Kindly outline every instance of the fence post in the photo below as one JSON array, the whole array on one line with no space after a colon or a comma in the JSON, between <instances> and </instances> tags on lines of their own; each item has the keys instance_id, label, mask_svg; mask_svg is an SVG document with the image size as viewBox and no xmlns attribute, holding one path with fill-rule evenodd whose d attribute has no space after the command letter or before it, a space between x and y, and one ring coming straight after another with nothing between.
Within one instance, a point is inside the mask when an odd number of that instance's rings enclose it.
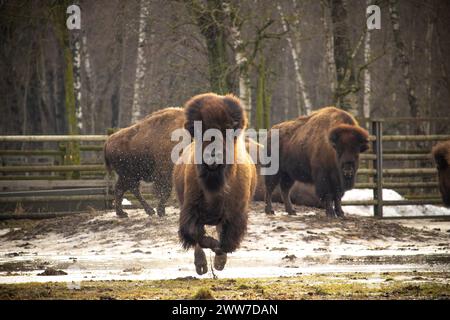
<instances>
[{"instance_id":1,"label":"fence post","mask_svg":"<svg viewBox=\"0 0 450 320\"><path fill-rule=\"evenodd\" d=\"M374 207L374 216L377 218L383 218L383 196L382 192L383 188L383 159L382 136L382 120L373 120L372 123L372 133L376 138L373 142L372 146L377 158L373 162L373 164L376 171L374 178L375 180L375 187L373 191L374 198L375 202Z\"/></svg>"}]
</instances>

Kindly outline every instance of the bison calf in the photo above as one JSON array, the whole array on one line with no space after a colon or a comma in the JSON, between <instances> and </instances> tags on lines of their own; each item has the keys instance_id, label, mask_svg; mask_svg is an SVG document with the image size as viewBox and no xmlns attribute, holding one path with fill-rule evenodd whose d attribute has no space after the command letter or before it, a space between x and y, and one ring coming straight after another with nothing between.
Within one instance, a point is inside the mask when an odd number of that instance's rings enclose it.
<instances>
[{"instance_id":1,"label":"bison calf","mask_svg":"<svg viewBox=\"0 0 450 320\"><path fill-rule=\"evenodd\" d=\"M196 138L184 152L179 162L175 165L173 177L175 187L180 204L179 237L185 249L195 247L195 263L197 274L203 274L207 272L207 262L203 248L208 248L215 251L214 268L221 271L225 266L227 254L237 249L246 231L248 217L247 212L248 204L252 197L256 182L256 170L247 151L246 152L242 133L232 139L231 150L229 144L225 143L225 137L221 141L224 161L194 163L196 152L199 148L203 152L211 142ZM244 129L246 125L246 117L239 100L231 95L221 96L210 93L196 96L187 102L185 108L186 121L185 127L194 139L194 121L202 124L202 136L207 129L218 129L224 136L227 129ZM205 225L211 225L216 226L219 237L219 241L205 234ZM226 154L231 152L235 155L231 163L225 163Z\"/></svg>"},{"instance_id":2,"label":"bison calf","mask_svg":"<svg viewBox=\"0 0 450 320\"><path fill-rule=\"evenodd\" d=\"M292 203L299 205L309 206L311 207L324 208L320 200L315 193L314 185L302 183L297 181L293 186L290 193L290 198ZM266 192L265 187L265 182L264 176L260 174L261 168L260 163L255 159L253 159L256 165L257 175L257 184L254 195L253 200L256 201L264 201ZM250 153L251 144L259 152L259 148L264 148L264 146L258 143L250 138L246 138L246 148ZM277 202L282 203L281 193L278 185L272 195L272 202Z\"/></svg>"},{"instance_id":3,"label":"bison calf","mask_svg":"<svg viewBox=\"0 0 450 320\"><path fill-rule=\"evenodd\" d=\"M114 170L119 175L115 188L115 204L116 214L121 217L127 216L122 207L122 201L124 193L129 190L134 194L149 215L154 214L154 210L143 198L139 190L140 181L154 182L153 189L159 199L157 210L158 216L163 216L165 212L165 205L171 193L171 178L174 164L171 160L171 151L175 144L171 139L171 132L176 129L184 127L184 112L182 108L168 108L153 113L137 123L127 128L122 129L108 137L104 147L104 153L106 166L109 171Z\"/></svg>"},{"instance_id":4,"label":"bison calf","mask_svg":"<svg viewBox=\"0 0 450 320\"><path fill-rule=\"evenodd\" d=\"M331 217L344 215L341 205L341 199L345 192L353 187L359 163L359 154L368 149L368 133L358 125L355 119L348 113L334 107L327 107L314 112L308 116L302 117L273 126L271 130L279 129L279 159L280 167L277 174L265 176L266 192L265 200L266 204L265 210L267 214L273 214L272 203L272 194L275 188L279 184L286 211L290 214L295 214L289 194L295 181L314 184L317 196L323 201L327 215Z\"/></svg>"},{"instance_id":5,"label":"bison calf","mask_svg":"<svg viewBox=\"0 0 450 320\"><path fill-rule=\"evenodd\" d=\"M439 187L442 197L443 203L444 201L445 206L450 207L450 141L446 141L437 144L432 150L432 152L438 171Z\"/></svg>"}]
</instances>

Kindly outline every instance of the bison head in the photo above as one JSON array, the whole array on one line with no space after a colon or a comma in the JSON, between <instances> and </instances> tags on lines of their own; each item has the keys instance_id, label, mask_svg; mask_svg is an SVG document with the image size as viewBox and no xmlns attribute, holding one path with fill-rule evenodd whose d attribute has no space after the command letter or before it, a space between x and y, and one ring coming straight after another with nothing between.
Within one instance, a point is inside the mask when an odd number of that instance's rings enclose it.
<instances>
[{"instance_id":1,"label":"bison head","mask_svg":"<svg viewBox=\"0 0 450 320\"><path fill-rule=\"evenodd\" d=\"M442 197L444 204L448 207L450 207L450 141L437 144L433 149L432 152L436 165L438 171L439 187Z\"/></svg>"},{"instance_id":2,"label":"bison head","mask_svg":"<svg viewBox=\"0 0 450 320\"><path fill-rule=\"evenodd\" d=\"M203 157L201 163L197 166L199 176L209 190L218 190L224 185L227 166L226 161L227 155L231 150L235 153L235 145L239 129L245 129L247 122L245 113L240 103L239 99L231 95L222 96L210 93L195 96L188 101L185 106L185 114L186 116L185 127L189 132L197 145L201 144L201 153ZM194 125L201 123L201 132L196 132L199 127ZM227 139L227 133L229 138L231 133L231 144ZM215 148L218 144L222 148ZM231 128L232 133L228 132ZM207 135L212 132L211 136Z\"/></svg>"},{"instance_id":3,"label":"bison head","mask_svg":"<svg viewBox=\"0 0 450 320\"><path fill-rule=\"evenodd\" d=\"M367 150L368 148L368 138L369 136L367 131L358 126L352 125L342 124L330 130L329 137L329 141L336 153L337 166L340 172L342 179L344 190L347 190L352 188L354 184L356 175L359 165L359 154Z\"/></svg>"}]
</instances>

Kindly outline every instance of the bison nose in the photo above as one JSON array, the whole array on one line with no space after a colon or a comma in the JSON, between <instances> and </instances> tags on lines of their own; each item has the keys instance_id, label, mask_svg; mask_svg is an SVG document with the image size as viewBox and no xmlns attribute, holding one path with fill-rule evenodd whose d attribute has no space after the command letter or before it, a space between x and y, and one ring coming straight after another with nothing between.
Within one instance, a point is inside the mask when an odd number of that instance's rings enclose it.
<instances>
[{"instance_id":1,"label":"bison nose","mask_svg":"<svg viewBox=\"0 0 450 320\"><path fill-rule=\"evenodd\" d=\"M214 150L210 152L205 152L204 157L204 162L206 166L210 169L215 169L220 166L223 162L223 153L219 151L214 151Z\"/></svg>"},{"instance_id":2,"label":"bison nose","mask_svg":"<svg viewBox=\"0 0 450 320\"><path fill-rule=\"evenodd\" d=\"M344 177L348 179L354 178L353 177L353 173L349 172L344 172Z\"/></svg>"},{"instance_id":3,"label":"bison nose","mask_svg":"<svg viewBox=\"0 0 450 320\"><path fill-rule=\"evenodd\" d=\"M344 178L348 179L352 179L354 175L353 170L348 169L344 169L343 172L343 174Z\"/></svg>"}]
</instances>

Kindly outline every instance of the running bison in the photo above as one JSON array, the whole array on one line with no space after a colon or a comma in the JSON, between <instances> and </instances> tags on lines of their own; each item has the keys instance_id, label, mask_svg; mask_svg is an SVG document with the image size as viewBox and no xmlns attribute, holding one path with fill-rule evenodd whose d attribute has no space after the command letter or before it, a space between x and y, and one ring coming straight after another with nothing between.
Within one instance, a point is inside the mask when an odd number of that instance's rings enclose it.
<instances>
[{"instance_id":1,"label":"running bison","mask_svg":"<svg viewBox=\"0 0 450 320\"><path fill-rule=\"evenodd\" d=\"M327 216L332 217L338 216L342 217L344 213L341 207L341 199L345 192L354 186L355 178L359 163L359 154L368 149L368 132L360 127L350 114L334 107L325 107L309 115L275 125L271 130L279 129L279 155L280 168L276 175L265 175L266 194L265 198L266 202L265 213L274 214L272 207L272 194L276 186L280 185L282 199L288 214L295 214L289 195L291 189L295 181L314 184L317 196L323 201Z\"/></svg>"},{"instance_id":2,"label":"running bison","mask_svg":"<svg viewBox=\"0 0 450 320\"><path fill-rule=\"evenodd\" d=\"M450 207L450 140L443 142L439 143L432 149L432 153L437 167L438 173L439 183L439 187L442 197L444 204L448 207Z\"/></svg>"},{"instance_id":3,"label":"running bison","mask_svg":"<svg viewBox=\"0 0 450 320\"><path fill-rule=\"evenodd\" d=\"M156 212L143 198L139 190L140 181L153 182L153 190L159 198L159 203L157 207L157 212L159 216L165 215L165 206L172 190L171 179L174 164L171 160L171 152L176 142L171 141L171 132L176 129L184 127L184 112L182 108L168 108L153 113L137 123L127 128L122 129L110 136L107 140L104 147L104 153L106 166L109 171L114 170L119 175L115 188L115 204L116 214L120 217L126 217L127 213L122 209L122 201L125 191L130 190L143 206L147 214L152 215Z\"/></svg>"},{"instance_id":4,"label":"running bison","mask_svg":"<svg viewBox=\"0 0 450 320\"><path fill-rule=\"evenodd\" d=\"M227 254L237 249L246 231L248 218L247 209L256 185L256 169L250 157L245 148L243 133L236 137L232 138L231 149L227 149L225 139L218 140L223 147L223 164L218 161L209 162L201 161L200 165L193 162L195 156L196 144L203 153L211 142L194 138L194 120L202 123L202 134L208 129L218 129L224 135L227 129L245 129L247 121L246 116L239 100L231 95L221 96L210 93L194 96L185 104L185 127L194 139L185 151L175 166L173 177L174 184L181 208L179 223L179 236L184 249L195 247L194 253L196 272L201 275L207 272L207 262L203 248L209 248L215 252L214 267L218 270L222 270L226 264ZM207 235L205 231L205 225L212 225L216 227L219 236L219 240ZM225 163L226 154L234 150L234 160L232 164Z\"/></svg>"}]
</instances>

